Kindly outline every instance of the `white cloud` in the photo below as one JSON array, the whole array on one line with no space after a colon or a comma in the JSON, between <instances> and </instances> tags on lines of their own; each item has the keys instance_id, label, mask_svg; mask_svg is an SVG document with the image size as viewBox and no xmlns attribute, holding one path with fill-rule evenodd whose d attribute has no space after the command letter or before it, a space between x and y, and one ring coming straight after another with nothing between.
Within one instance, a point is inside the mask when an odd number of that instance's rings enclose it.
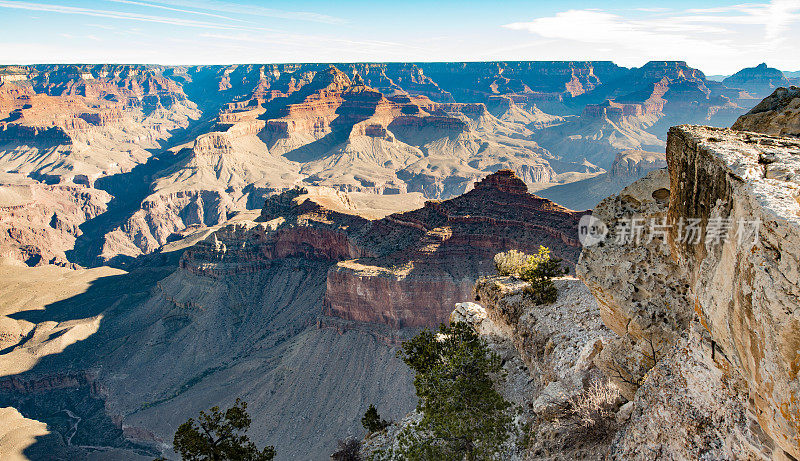
<instances>
[{"instance_id":1,"label":"white cloud","mask_svg":"<svg viewBox=\"0 0 800 461\"><path fill-rule=\"evenodd\" d=\"M794 53L793 43L800 39L797 28L791 26L800 21L800 0L774 0L770 3L737 5L728 7L675 11L671 12L632 10L625 16L607 11L592 9L563 11L552 16L503 25L506 29L526 31L548 39L554 39L564 42L556 49L568 49L567 43L586 54L599 53L606 59L611 59L624 64L645 59L678 59L690 61L714 72L727 73L742 67L742 60L749 60L748 66L770 58L773 65L797 61L797 57L786 57Z\"/></svg>"}]
</instances>

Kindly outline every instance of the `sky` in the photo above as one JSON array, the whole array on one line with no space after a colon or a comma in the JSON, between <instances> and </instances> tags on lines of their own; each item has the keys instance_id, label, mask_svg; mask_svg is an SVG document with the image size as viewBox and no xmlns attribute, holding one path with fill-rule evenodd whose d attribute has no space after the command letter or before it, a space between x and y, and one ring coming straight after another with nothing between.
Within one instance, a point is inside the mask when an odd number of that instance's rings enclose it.
<instances>
[{"instance_id":1,"label":"sky","mask_svg":"<svg viewBox=\"0 0 800 461\"><path fill-rule=\"evenodd\" d=\"M727 74L765 62L784 71L800 71L800 0L742 1L582 1L415 1L359 1L149 0L0 0L0 64L62 63L104 63L215 64L307 62L546 60L611 60L622 66L638 67L650 60L682 60L708 74Z\"/></svg>"}]
</instances>

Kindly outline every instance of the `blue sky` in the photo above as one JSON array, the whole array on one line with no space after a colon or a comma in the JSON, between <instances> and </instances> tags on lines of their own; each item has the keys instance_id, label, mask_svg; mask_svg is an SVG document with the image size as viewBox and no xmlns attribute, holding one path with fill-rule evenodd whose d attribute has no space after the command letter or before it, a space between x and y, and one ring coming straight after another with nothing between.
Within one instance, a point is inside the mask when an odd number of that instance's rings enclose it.
<instances>
[{"instance_id":1,"label":"blue sky","mask_svg":"<svg viewBox=\"0 0 800 461\"><path fill-rule=\"evenodd\" d=\"M612 60L622 65L638 66L651 59L681 59L709 74L726 74L764 61L783 70L800 70L800 0L740 1L600 2L574 1L505 1L494 4L484 1L359 1L147 0L96 0L74 1L42 0L0 0L0 63L83 62L107 62L181 64L214 64L264 62L422 61L481 60Z\"/></svg>"}]
</instances>

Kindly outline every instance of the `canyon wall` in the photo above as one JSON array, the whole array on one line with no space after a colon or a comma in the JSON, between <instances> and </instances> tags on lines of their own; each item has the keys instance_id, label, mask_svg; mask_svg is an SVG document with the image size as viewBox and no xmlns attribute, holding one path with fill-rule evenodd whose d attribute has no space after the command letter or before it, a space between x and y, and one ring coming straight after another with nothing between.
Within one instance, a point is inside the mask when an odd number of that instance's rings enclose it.
<instances>
[{"instance_id":1,"label":"canyon wall","mask_svg":"<svg viewBox=\"0 0 800 461\"><path fill-rule=\"evenodd\" d=\"M738 130L759 132L775 136L800 136L800 88L793 86L786 88L779 88L748 112L737 119L732 128Z\"/></svg>"},{"instance_id":2,"label":"canyon wall","mask_svg":"<svg viewBox=\"0 0 800 461\"><path fill-rule=\"evenodd\" d=\"M476 183L472 191L451 200L427 202L423 208L374 220L362 219L347 194L324 188L296 189L268 198L258 223L241 223L224 226L204 240L185 250L180 263L183 270L199 275L220 278L227 274L259 270L280 259L295 258L328 261L333 265L327 274L323 311L326 315L354 321L384 324L394 328L434 326L447 319L453 304L468 297L476 278L494 271L492 259L496 253L514 248L533 253L543 244L568 265L574 265L580 250L576 230L580 214L528 193L525 183L509 170L502 170Z\"/></svg>"},{"instance_id":3,"label":"canyon wall","mask_svg":"<svg viewBox=\"0 0 800 461\"><path fill-rule=\"evenodd\" d=\"M74 267L65 254L74 247L75 241L82 233L79 225L105 212L111 197L105 191L68 184L60 185L47 185L31 180L26 180L16 177L8 179L5 184L0 186L0 258L6 258L33 266L49 264L68 267Z\"/></svg>"}]
</instances>

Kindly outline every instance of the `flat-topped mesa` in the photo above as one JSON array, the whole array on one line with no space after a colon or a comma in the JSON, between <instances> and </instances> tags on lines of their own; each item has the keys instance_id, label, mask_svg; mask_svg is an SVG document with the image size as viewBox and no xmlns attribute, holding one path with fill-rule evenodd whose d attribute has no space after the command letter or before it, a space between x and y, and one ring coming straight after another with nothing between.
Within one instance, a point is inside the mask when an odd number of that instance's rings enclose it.
<instances>
[{"instance_id":1,"label":"flat-topped mesa","mask_svg":"<svg viewBox=\"0 0 800 461\"><path fill-rule=\"evenodd\" d=\"M487 176L482 180L474 183L475 189L495 189L499 191L511 194L522 195L527 194L528 190L527 186L524 181L517 176L513 170L507 169L501 169L494 173Z\"/></svg>"},{"instance_id":2,"label":"flat-topped mesa","mask_svg":"<svg viewBox=\"0 0 800 461\"><path fill-rule=\"evenodd\" d=\"M643 78L655 78L659 79L665 77L672 79L684 78L691 80L704 80L705 76L700 70L689 67L685 61L650 61L640 68L634 70L634 72L639 74Z\"/></svg>"}]
</instances>

